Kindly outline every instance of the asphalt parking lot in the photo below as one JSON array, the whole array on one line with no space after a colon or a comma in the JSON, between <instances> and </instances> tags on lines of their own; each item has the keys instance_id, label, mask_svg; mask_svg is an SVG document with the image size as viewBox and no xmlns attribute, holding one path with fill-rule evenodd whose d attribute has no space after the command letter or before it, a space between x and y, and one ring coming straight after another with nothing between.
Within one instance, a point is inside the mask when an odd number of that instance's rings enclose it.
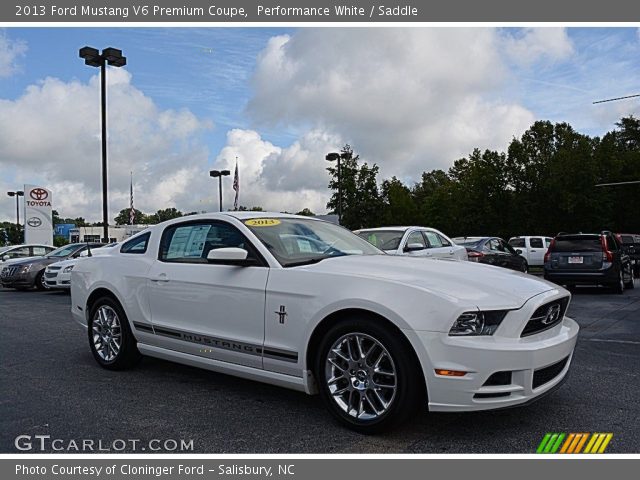
<instances>
[{"instance_id":1,"label":"asphalt parking lot","mask_svg":"<svg viewBox=\"0 0 640 480\"><path fill-rule=\"evenodd\" d=\"M60 292L19 292L0 288L0 405L0 453L16 453L15 438L20 435L47 435L64 441L90 439L110 446L115 439L139 439L142 446L152 439L193 440L193 452L226 453L533 453L545 432L614 432L608 453L640 453L640 327L640 282L636 279L636 289L617 295L605 289L582 287L575 292L569 313L582 327L569 378L562 388L529 407L490 412L455 414L421 414L412 423L392 433L379 436L364 436L339 427L324 409L318 397L145 357L135 370L114 373L101 369L91 357L84 330L72 321L69 314L70 296Z\"/></svg>"}]
</instances>

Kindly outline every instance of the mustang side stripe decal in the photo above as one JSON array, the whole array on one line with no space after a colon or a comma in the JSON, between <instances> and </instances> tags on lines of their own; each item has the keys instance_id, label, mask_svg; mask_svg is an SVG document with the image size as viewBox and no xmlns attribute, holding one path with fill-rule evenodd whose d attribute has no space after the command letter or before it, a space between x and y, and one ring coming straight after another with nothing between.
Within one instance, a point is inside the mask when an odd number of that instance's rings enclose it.
<instances>
[{"instance_id":1,"label":"mustang side stripe decal","mask_svg":"<svg viewBox=\"0 0 640 480\"><path fill-rule=\"evenodd\" d=\"M208 347L239 352L250 355L263 356L288 362L297 363L298 359L298 352L290 351L275 348L265 347L264 348L260 345L250 344L222 338L169 328L154 326L153 329L148 329L157 335L175 338L184 341L208 346ZM134 326L139 329L138 324L134 321ZM142 330L145 330L146 325L142 325Z\"/></svg>"}]
</instances>

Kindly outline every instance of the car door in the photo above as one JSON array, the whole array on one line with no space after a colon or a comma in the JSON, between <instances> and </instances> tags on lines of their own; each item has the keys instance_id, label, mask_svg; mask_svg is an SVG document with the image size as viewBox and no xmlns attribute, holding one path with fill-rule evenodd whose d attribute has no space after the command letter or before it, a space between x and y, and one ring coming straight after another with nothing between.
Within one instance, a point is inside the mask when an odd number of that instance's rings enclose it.
<instances>
[{"instance_id":1,"label":"car door","mask_svg":"<svg viewBox=\"0 0 640 480\"><path fill-rule=\"evenodd\" d=\"M498 239L499 247L500 252L504 255L505 261L504 267L519 271L523 270L524 262L525 262L524 258L517 254L514 248L509 245L508 243L501 239Z\"/></svg>"},{"instance_id":2,"label":"car door","mask_svg":"<svg viewBox=\"0 0 640 480\"><path fill-rule=\"evenodd\" d=\"M544 265L544 256L546 252L546 249L544 245L544 237L529 237L529 256L528 261L529 265L540 266Z\"/></svg>"},{"instance_id":3,"label":"car door","mask_svg":"<svg viewBox=\"0 0 640 480\"><path fill-rule=\"evenodd\" d=\"M431 257L432 255L431 249L427 248L427 244L422 234L419 230L414 230L407 235L402 245L402 250L405 255L421 257Z\"/></svg>"},{"instance_id":4,"label":"car door","mask_svg":"<svg viewBox=\"0 0 640 480\"><path fill-rule=\"evenodd\" d=\"M487 263L492 265L504 267L505 265L505 259L503 254L502 256L499 247L499 243L498 239L492 238L485 242L483 249L484 257L482 257L483 263Z\"/></svg>"},{"instance_id":5,"label":"car door","mask_svg":"<svg viewBox=\"0 0 640 480\"><path fill-rule=\"evenodd\" d=\"M429 230L423 230L422 233L426 238L428 246L428 249L432 256L436 258L453 258L454 254L454 250L450 242L445 239L436 232Z\"/></svg>"},{"instance_id":6,"label":"car door","mask_svg":"<svg viewBox=\"0 0 640 480\"><path fill-rule=\"evenodd\" d=\"M236 227L224 221L207 220L176 223L166 227L162 235L158 256L149 271L147 284L149 306L157 345L190 354L243 365L262 368L262 347L264 340L264 315L266 286L269 270L253 246ZM206 258L210 250L224 247L238 247L248 251L248 258L255 258L259 266L239 266L211 263Z\"/></svg>"}]
</instances>

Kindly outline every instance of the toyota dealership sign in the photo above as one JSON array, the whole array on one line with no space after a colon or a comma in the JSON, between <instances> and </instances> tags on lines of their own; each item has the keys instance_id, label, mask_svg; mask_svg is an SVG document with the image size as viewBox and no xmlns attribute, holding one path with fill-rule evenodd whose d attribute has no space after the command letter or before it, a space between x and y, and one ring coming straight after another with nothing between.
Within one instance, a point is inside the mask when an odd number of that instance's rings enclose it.
<instances>
[{"instance_id":1,"label":"toyota dealership sign","mask_svg":"<svg viewBox=\"0 0 640 480\"><path fill-rule=\"evenodd\" d=\"M53 245L52 203L52 194L50 190L39 186L31 185L25 185L24 193L25 243L46 244Z\"/></svg>"}]
</instances>

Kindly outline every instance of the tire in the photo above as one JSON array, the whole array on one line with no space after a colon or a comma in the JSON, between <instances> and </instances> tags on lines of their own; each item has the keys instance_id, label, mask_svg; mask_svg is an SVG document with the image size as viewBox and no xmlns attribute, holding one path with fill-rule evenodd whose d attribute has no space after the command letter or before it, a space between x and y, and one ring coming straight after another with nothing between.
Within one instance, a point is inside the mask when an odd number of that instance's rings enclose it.
<instances>
[{"instance_id":1,"label":"tire","mask_svg":"<svg viewBox=\"0 0 640 480\"><path fill-rule=\"evenodd\" d=\"M393 428L408 420L425 403L425 390L421 367L414 355L408 354L410 346L404 338L387 327L363 317L355 317L333 326L321 340L316 358L314 371L322 399L330 413L341 423L351 429L366 434L379 433Z\"/></svg>"},{"instance_id":2,"label":"tire","mask_svg":"<svg viewBox=\"0 0 640 480\"><path fill-rule=\"evenodd\" d=\"M98 298L91 306L88 327L88 339L93 356L100 366L109 370L124 370L134 366L141 360L141 355L137 348L137 342L131 331L127 317L119 303L109 296Z\"/></svg>"},{"instance_id":3,"label":"tire","mask_svg":"<svg viewBox=\"0 0 640 480\"><path fill-rule=\"evenodd\" d=\"M37 290L41 291L50 290L50 287L47 286L45 282L44 271L43 269L42 271L38 273L36 277L34 282L34 286Z\"/></svg>"},{"instance_id":4,"label":"tire","mask_svg":"<svg viewBox=\"0 0 640 480\"><path fill-rule=\"evenodd\" d=\"M622 268L619 271L618 277L618 281L616 283L612 284L612 287L615 293L619 294L623 294L625 289L625 285Z\"/></svg>"},{"instance_id":5,"label":"tire","mask_svg":"<svg viewBox=\"0 0 640 480\"><path fill-rule=\"evenodd\" d=\"M626 286L624 287L628 289L632 289L636 286L634 285L633 266L631 265L629 265L628 274L629 272L629 280L623 284Z\"/></svg>"},{"instance_id":6,"label":"tire","mask_svg":"<svg viewBox=\"0 0 640 480\"><path fill-rule=\"evenodd\" d=\"M525 261L523 264L522 268L522 272L524 273L528 273L529 269L528 263Z\"/></svg>"}]
</instances>

